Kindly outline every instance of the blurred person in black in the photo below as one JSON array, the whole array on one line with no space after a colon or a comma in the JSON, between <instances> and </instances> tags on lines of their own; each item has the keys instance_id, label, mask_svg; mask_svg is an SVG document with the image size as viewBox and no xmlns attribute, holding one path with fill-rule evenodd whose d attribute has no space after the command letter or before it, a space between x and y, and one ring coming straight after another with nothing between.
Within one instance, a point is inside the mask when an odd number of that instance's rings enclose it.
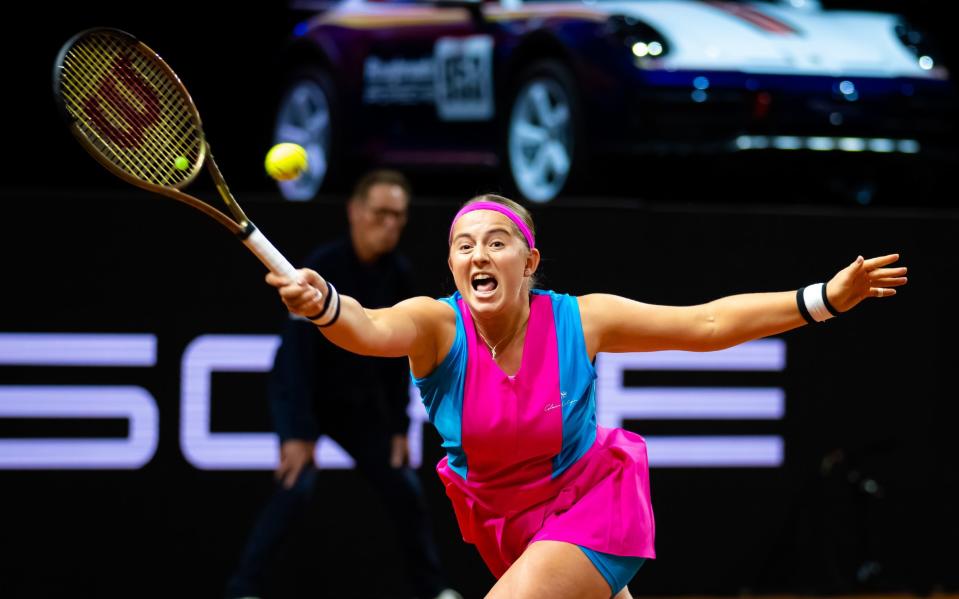
<instances>
[{"instance_id":1,"label":"blurred person in black","mask_svg":"<svg viewBox=\"0 0 959 599\"><path fill-rule=\"evenodd\" d=\"M305 514L317 483L314 453L319 435L327 434L352 456L359 471L365 475L384 500L404 557L409 587L418 599L461 599L446 583L433 539L423 491L415 472L409 466L408 428L409 376L407 359L368 358L341 351L318 332L315 325L307 320L292 318L286 323L267 388L275 428L281 442L280 463L275 473L278 487L260 514L246 544L239 563L228 584L227 597L258 597L264 589L273 558L295 523ZM350 234L316 249L303 265L334 277L340 290L371 307L388 307L412 295L411 266L395 249L407 221L410 187L405 177L396 171L376 170L360 178L347 205Z\"/></svg>"}]
</instances>

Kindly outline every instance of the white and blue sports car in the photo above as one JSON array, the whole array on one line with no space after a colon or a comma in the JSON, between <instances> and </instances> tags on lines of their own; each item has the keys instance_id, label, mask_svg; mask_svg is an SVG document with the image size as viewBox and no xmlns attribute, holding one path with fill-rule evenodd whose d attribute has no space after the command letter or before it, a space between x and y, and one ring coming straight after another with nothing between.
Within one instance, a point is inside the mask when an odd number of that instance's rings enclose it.
<instances>
[{"instance_id":1,"label":"white and blue sports car","mask_svg":"<svg viewBox=\"0 0 959 599\"><path fill-rule=\"evenodd\" d=\"M310 200L322 189L339 161L432 169L473 167L498 169L512 189L527 200L546 203L559 195L570 180L606 158L683 151L714 153L757 151L924 153L949 141L954 90L947 71L927 37L894 14L823 9L815 0L763 1L689 0L480 1L476 0L345 0L320 4L295 28L285 57L290 69L276 117L275 140L304 144L310 155L310 172L298 180L279 184L287 200Z\"/></svg>"}]
</instances>

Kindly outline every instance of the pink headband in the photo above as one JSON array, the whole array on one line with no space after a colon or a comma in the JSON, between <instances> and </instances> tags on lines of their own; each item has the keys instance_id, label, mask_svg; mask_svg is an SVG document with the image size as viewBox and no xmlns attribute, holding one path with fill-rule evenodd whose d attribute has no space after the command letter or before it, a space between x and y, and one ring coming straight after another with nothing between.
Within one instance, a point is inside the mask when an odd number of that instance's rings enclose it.
<instances>
[{"instance_id":1,"label":"pink headband","mask_svg":"<svg viewBox=\"0 0 959 599\"><path fill-rule=\"evenodd\" d=\"M496 202L483 201L473 203L463 207L456 215L453 220L450 228L449 237L449 241L451 244L453 228L458 219L467 213L478 210L490 210L498 212L508 217L517 227L523 235L530 249L535 247L534 238L529 228L517 214L508 207Z\"/></svg>"}]
</instances>

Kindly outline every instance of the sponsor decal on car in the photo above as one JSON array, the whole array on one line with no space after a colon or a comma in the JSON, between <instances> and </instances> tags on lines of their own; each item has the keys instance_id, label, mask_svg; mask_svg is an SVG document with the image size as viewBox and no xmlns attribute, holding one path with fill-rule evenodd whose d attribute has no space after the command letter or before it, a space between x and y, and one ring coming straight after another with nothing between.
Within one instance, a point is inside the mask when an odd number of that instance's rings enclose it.
<instances>
[{"instance_id":1,"label":"sponsor decal on car","mask_svg":"<svg viewBox=\"0 0 959 599\"><path fill-rule=\"evenodd\" d=\"M435 97L438 115L443 120L451 121L460 120L490 120L494 114L492 63L493 39L489 36L480 35L463 38L440 38L434 46L436 92Z\"/></svg>"},{"instance_id":2,"label":"sponsor decal on car","mask_svg":"<svg viewBox=\"0 0 959 599\"><path fill-rule=\"evenodd\" d=\"M462 38L440 38L435 42L433 55L415 58L386 58L371 56L365 59L363 77L363 103L369 105L394 105L435 104L439 119L446 121L480 121L493 119L495 110L493 92L492 59L493 41L490 36L479 35Z\"/></svg>"},{"instance_id":3,"label":"sponsor decal on car","mask_svg":"<svg viewBox=\"0 0 959 599\"><path fill-rule=\"evenodd\" d=\"M429 57L410 59L403 58L385 59L375 56L369 56L364 63L364 75L363 102L367 104L416 104L433 102L434 92L433 78L434 74L433 60Z\"/></svg>"}]
</instances>

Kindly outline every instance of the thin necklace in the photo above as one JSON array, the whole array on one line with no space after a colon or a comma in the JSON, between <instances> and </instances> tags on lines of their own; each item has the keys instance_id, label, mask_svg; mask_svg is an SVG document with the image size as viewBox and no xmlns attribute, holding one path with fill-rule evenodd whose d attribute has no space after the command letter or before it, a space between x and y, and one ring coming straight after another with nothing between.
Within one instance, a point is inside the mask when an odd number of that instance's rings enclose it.
<instances>
[{"instance_id":1,"label":"thin necklace","mask_svg":"<svg viewBox=\"0 0 959 599\"><path fill-rule=\"evenodd\" d=\"M505 337L495 344L491 345L478 327L476 329L481 338L490 350L492 358L495 360L497 355L497 348L502 344L514 338L517 332L525 326L529 319L529 313L526 319L520 326L515 329L506 337Z\"/></svg>"}]
</instances>

